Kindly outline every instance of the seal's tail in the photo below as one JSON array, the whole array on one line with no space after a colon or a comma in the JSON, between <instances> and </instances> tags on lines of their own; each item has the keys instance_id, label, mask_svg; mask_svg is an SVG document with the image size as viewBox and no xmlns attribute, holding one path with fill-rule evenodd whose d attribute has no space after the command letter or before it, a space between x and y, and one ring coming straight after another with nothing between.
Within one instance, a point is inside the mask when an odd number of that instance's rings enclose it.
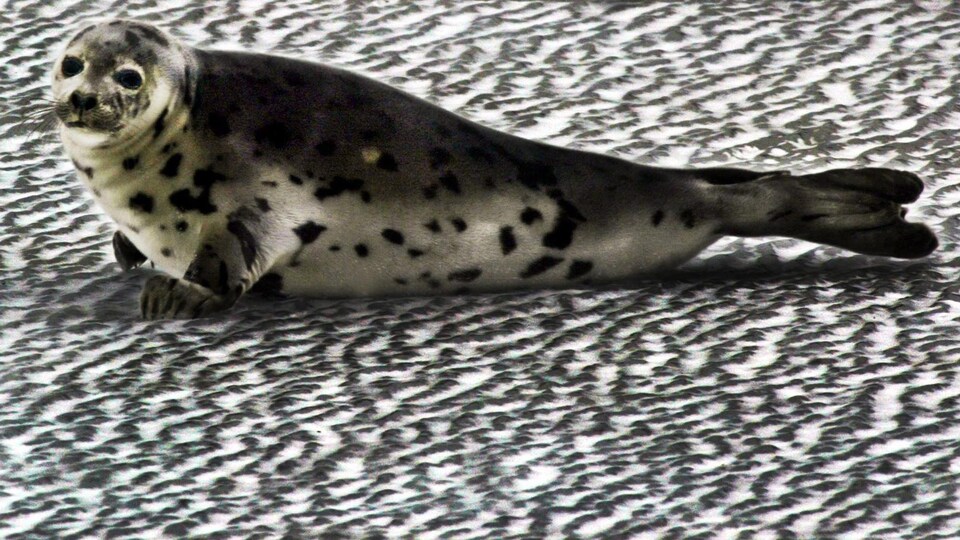
<instances>
[{"instance_id":1,"label":"seal's tail","mask_svg":"<svg viewBox=\"0 0 960 540\"><path fill-rule=\"evenodd\" d=\"M866 254L904 258L919 258L930 254L939 245L936 237L926 225L905 221L906 210L901 206L916 201L923 189L923 182L913 173L880 168L838 169L808 175L792 176L787 173L774 173L753 178L744 177L744 181L717 185L721 210L721 232L739 236L787 236L835 246Z\"/></svg>"}]
</instances>

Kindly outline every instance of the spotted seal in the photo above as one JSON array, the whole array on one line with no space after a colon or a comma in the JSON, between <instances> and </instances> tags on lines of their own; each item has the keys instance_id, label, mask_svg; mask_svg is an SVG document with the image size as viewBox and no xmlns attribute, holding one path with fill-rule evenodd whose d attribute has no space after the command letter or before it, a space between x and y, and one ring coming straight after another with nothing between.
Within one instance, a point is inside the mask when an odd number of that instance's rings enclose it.
<instances>
[{"instance_id":1,"label":"spotted seal","mask_svg":"<svg viewBox=\"0 0 960 540\"><path fill-rule=\"evenodd\" d=\"M71 40L55 63L52 85L64 148L98 203L118 225L112 245L122 268L131 269L150 259L165 274L149 278L139 300L144 318L200 317L226 309L251 287L289 294L333 296L399 295L567 287L620 282L681 264L723 235L794 237L876 255L909 258L926 256L938 243L927 226L905 222L902 205L915 201L924 187L915 174L887 169L841 169L804 175L725 168L690 170L654 168L607 156L530 141L490 129L370 78L322 64L263 54L192 49L158 28L137 21L117 20L87 26Z\"/></svg>"}]
</instances>

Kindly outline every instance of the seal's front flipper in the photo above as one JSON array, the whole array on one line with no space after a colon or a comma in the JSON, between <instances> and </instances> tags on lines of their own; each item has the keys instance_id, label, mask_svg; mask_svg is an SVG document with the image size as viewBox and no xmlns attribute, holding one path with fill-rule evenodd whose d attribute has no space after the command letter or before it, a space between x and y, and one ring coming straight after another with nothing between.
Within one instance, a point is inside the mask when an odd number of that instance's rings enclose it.
<instances>
[{"instance_id":1,"label":"seal's front flipper","mask_svg":"<svg viewBox=\"0 0 960 540\"><path fill-rule=\"evenodd\" d=\"M149 279L143 288L140 299L141 316L145 319L151 320L162 319L186 319L203 317L227 309L235 303L237 297L227 294L218 294L209 289L185 280L163 275L156 275Z\"/></svg>"},{"instance_id":2,"label":"seal's front flipper","mask_svg":"<svg viewBox=\"0 0 960 540\"><path fill-rule=\"evenodd\" d=\"M261 224L254 220L245 220L238 217L239 212L230 216L226 228L204 239L182 279L165 276L155 276L146 283L140 298L141 314L146 319L199 318L228 309L260 278L264 269L269 268L276 259L273 251L269 250L259 242L257 234L262 234Z\"/></svg>"},{"instance_id":3,"label":"seal's front flipper","mask_svg":"<svg viewBox=\"0 0 960 540\"><path fill-rule=\"evenodd\" d=\"M140 306L142 318L150 320L161 319L184 319L204 317L231 307L243 292L243 287L238 284L237 276L242 273L242 267L230 256L231 246L220 238L202 245L200 252L196 254L182 279L161 275L150 278L145 285L140 296Z\"/></svg>"},{"instance_id":4,"label":"seal's front flipper","mask_svg":"<svg viewBox=\"0 0 960 540\"><path fill-rule=\"evenodd\" d=\"M918 176L907 172L878 168L861 169L839 169L808 175L794 176L775 174L763 177L751 182L718 186L722 225L721 232L739 236L787 236L835 246L866 254L904 258L919 258L930 254L939 245L935 236L925 225L904 221L905 211L900 205L915 202L924 188Z\"/></svg>"},{"instance_id":5,"label":"seal's front flipper","mask_svg":"<svg viewBox=\"0 0 960 540\"><path fill-rule=\"evenodd\" d=\"M128 271L137 267L144 263L147 259L129 240L122 232L118 231L114 234L112 242L115 258L120 265L123 271Z\"/></svg>"}]
</instances>

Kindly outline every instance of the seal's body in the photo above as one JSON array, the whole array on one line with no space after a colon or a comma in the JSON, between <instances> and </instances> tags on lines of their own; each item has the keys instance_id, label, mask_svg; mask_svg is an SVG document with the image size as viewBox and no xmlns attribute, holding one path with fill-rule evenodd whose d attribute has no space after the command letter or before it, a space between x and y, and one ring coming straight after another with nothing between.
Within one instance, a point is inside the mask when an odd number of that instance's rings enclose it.
<instances>
[{"instance_id":1,"label":"seal's body","mask_svg":"<svg viewBox=\"0 0 960 540\"><path fill-rule=\"evenodd\" d=\"M573 286L617 282L678 265L723 235L784 235L840 246L864 253L904 257L922 257L937 247L936 239L924 225L905 223L900 205L916 200L923 186L913 174L885 169L839 170L804 176L730 169L682 170L650 168L607 156L549 146L493 131L367 77L319 64L266 55L191 49L147 24L115 20L83 30L58 61L54 84L64 146L97 200L120 226L113 243L120 264L128 269L148 259L172 277L152 277L141 296L142 313L148 318L201 316L227 307L254 285L276 292L330 296L442 293Z\"/></svg>"}]
</instances>

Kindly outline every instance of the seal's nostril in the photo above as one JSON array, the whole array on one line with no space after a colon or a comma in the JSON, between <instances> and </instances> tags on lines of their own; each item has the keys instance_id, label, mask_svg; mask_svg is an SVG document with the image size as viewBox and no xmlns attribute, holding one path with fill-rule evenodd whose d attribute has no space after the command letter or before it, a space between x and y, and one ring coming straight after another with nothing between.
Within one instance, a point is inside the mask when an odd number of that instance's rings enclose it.
<instances>
[{"instance_id":1,"label":"seal's nostril","mask_svg":"<svg viewBox=\"0 0 960 540\"><path fill-rule=\"evenodd\" d=\"M74 109L81 111L89 111L96 107L98 103L97 97L94 95L82 95L79 91L75 91L71 95L69 100Z\"/></svg>"}]
</instances>

